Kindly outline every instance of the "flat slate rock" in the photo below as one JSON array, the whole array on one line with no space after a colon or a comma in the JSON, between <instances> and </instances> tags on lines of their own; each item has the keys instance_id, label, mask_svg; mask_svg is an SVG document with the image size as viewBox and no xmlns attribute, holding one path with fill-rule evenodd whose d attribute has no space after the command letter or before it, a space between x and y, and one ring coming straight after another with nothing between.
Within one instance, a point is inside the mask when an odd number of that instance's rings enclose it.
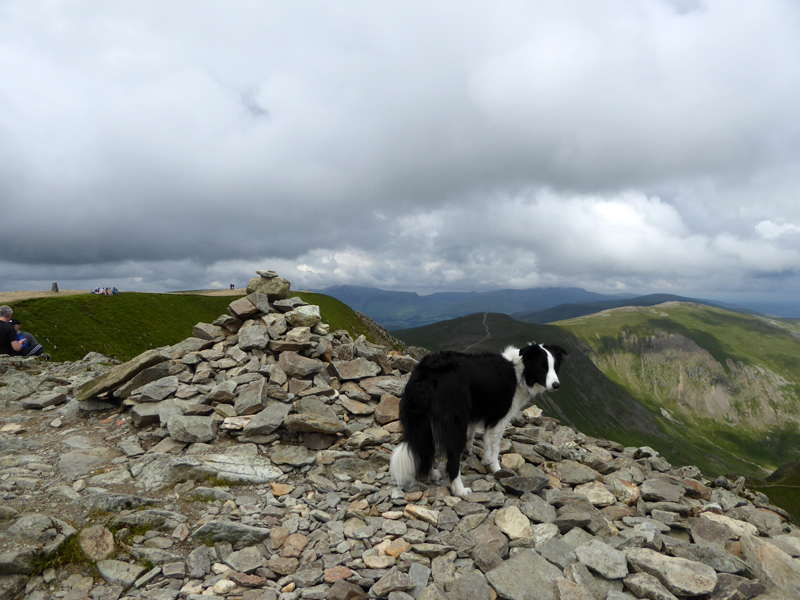
<instances>
[{"instance_id":1,"label":"flat slate rock","mask_svg":"<svg viewBox=\"0 0 800 600\"><path fill-rule=\"evenodd\" d=\"M562 576L562 571L533 550L524 550L515 556L507 560L486 574L487 579L497 592L501 598L512 600L555 600L554 582L557 578Z\"/></svg>"},{"instance_id":2,"label":"flat slate rock","mask_svg":"<svg viewBox=\"0 0 800 600\"><path fill-rule=\"evenodd\" d=\"M58 461L58 469L63 475L69 479L74 479L89 474L95 469L106 464L120 455L116 450L104 447L76 450L63 454Z\"/></svg>"},{"instance_id":3,"label":"flat slate rock","mask_svg":"<svg viewBox=\"0 0 800 600\"><path fill-rule=\"evenodd\" d=\"M267 528L250 526L235 522L227 521L212 521L202 525L192 533L192 537L201 540L213 543L220 542L229 542L236 548L243 548L255 545L265 540L270 537L271 530Z\"/></svg>"},{"instance_id":4,"label":"flat slate rock","mask_svg":"<svg viewBox=\"0 0 800 600\"><path fill-rule=\"evenodd\" d=\"M127 362L112 368L108 373L79 386L74 392L74 396L78 401L86 400L120 386L141 371L165 360L165 357L156 349L147 351Z\"/></svg>"},{"instance_id":5,"label":"flat slate rock","mask_svg":"<svg viewBox=\"0 0 800 600\"><path fill-rule=\"evenodd\" d=\"M28 397L22 400L23 407L30 409L41 409L62 404L67 400L66 394L58 392L49 392Z\"/></svg>"},{"instance_id":6,"label":"flat slate rock","mask_svg":"<svg viewBox=\"0 0 800 600\"><path fill-rule=\"evenodd\" d=\"M106 582L113 586L117 585L126 589L132 586L137 579L147 570L144 567L117 560L110 559L99 561L96 565L99 574Z\"/></svg>"},{"instance_id":7,"label":"flat slate rock","mask_svg":"<svg viewBox=\"0 0 800 600\"><path fill-rule=\"evenodd\" d=\"M542 476L511 476L500 479L500 482L505 490L517 496L520 496L527 493L533 494L537 494L550 484L549 478Z\"/></svg>"}]
</instances>

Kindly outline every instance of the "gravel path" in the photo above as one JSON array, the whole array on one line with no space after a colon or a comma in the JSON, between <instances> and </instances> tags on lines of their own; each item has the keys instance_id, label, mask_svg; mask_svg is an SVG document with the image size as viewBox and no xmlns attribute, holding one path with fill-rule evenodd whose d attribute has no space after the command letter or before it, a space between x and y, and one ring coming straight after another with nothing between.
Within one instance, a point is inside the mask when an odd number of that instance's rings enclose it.
<instances>
[{"instance_id":1,"label":"gravel path","mask_svg":"<svg viewBox=\"0 0 800 600\"><path fill-rule=\"evenodd\" d=\"M34 291L22 291L0 292L0 305L35 298L64 296L67 295L90 294L89 290L61 290L58 292L32 290ZM237 289L203 290L187 292L179 292L177 293L194 294L212 296L239 296L247 294L245 288L235 288Z\"/></svg>"}]
</instances>

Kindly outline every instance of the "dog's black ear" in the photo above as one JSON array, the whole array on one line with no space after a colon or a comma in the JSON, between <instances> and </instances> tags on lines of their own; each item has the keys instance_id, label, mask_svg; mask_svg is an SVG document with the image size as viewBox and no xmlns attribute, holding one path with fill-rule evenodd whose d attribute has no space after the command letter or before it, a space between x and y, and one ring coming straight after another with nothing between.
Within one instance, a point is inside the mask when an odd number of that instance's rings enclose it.
<instances>
[{"instance_id":1,"label":"dog's black ear","mask_svg":"<svg viewBox=\"0 0 800 600\"><path fill-rule=\"evenodd\" d=\"M561 347L557 345L552 345L548 344L544 346L544 347L555 356L565 357L569 356L566 350Z\"/></svg>"},{"instance_id":2,"label":"dog's black ear","mask_svg":"<svg viewBox=\"0 0 800 600\"><path fill-rule=\"evenodd\" d=\"M544 348L550 352L553 356L555 360L555 365L556 371L558 371L565 358L569 356L567 352L561 347L557 345L545 345Z\"/></svg>"}]
</instances>

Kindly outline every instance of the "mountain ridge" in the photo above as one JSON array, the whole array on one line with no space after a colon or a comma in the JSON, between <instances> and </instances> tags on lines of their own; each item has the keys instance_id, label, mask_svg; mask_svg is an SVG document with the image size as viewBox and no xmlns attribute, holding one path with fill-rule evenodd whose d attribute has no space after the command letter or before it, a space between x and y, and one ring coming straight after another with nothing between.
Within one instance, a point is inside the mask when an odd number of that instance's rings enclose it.
<instances>
[{"instance_id":1,"label":"mountain ridge","mask_svg":"<svg viewBox=\"0 0 800 600\"><path fill-rule=\"evenodd\" d=\"M330 296L367 315L389 331L423 326L454 318L482 312L508 314L518 320L535 323L548 323L577 317L623 306L651 306L668 301L690 302L723 308L727 310L749 314L763 314L758 310L723 302L663 293L642 295L628 294L601 294L574 287L560 287L494 290L481 292L439 292L422 296L415 292L395 291L363 286L340 285L317 290L315 292Z\"/></svg>"},{"instance_id":2,"label":"mountain ridge","mask_svg":"<svg viewBox=\"0 0 800 600\"><path fill-rule=\"evenodd\" d=\"M757 312L746 308L737 307L724 303L684 297L679 295L659 293L614 300L601 300L593 302L573 303L555 306L544 310L514 313L510 316L522 321L537 323L552 323L558 321L566 320L617 308L629 306L654 306L668 302L680 302L700 304L746 314L757 314Z\"/></svg>"}]
</instances>

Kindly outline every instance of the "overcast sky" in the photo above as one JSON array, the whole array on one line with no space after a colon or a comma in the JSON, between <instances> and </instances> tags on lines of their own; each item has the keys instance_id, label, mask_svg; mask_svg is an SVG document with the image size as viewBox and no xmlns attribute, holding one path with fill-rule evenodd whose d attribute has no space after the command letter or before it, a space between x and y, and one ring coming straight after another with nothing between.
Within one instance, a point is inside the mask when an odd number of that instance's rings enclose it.
<instances>
[{"instance_id":1,"label":"overcast sky","mask_svg":"<svg viewBox=\"0 0 800 600\"><path fill-rule=\"evenodd\" d=\"M350 283L419 293L574 285L598 292L671 293L733 299L794 300L800 292L800 4L795 0L679 0L302 2L169 0L125 2L0 0L0 199L4 232L0 237L0 290L48 289L55 280L64 290L114 285L124 290L159 291L244 286L257 269L275 269L298 289Z\"/></svg>"}]
</instances>

